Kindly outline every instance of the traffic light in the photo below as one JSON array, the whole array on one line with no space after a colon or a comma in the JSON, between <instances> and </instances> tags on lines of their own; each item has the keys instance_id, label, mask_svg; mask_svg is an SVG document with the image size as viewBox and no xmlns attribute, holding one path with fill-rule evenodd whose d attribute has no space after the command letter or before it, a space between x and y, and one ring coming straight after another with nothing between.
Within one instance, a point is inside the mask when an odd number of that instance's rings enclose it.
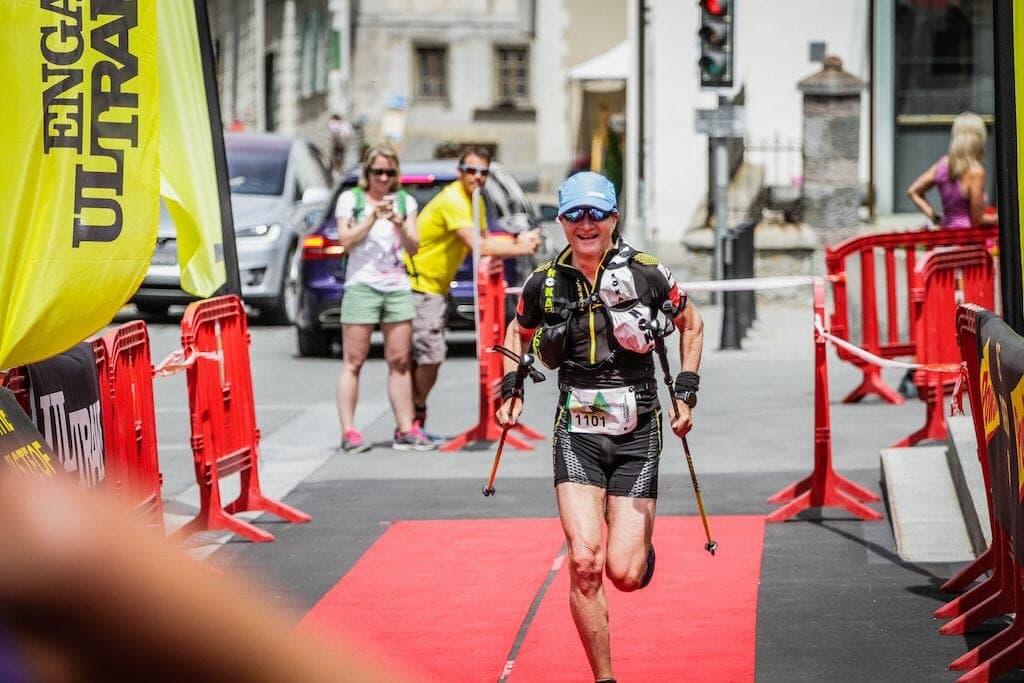
<instances>
[{"instance_id":1,"label":"traffic light","mask_svg":"<svg viewBox=\"0 0 1024 683\"><path fill-rule=\"evenodd\" d=\"M700 40L700 55L698 63L702 87L716 88L732 86L733 80L733 0L700 0L700 28L698 32Z\"/></svg>"}]
</instances>

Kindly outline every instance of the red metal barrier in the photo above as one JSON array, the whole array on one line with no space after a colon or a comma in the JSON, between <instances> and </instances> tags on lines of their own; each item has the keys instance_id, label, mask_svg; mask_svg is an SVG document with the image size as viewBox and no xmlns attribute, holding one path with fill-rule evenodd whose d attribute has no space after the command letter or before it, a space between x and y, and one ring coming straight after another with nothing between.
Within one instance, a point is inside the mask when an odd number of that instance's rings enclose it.
<instances>
[{"instance_id":1,"label":"red metal barrier","mask_svg":"<svg viewBox=\"0 0 1024 683\"><path fill-rule=\"evenodd\" d=\"M781 490L767 500L774 504L787 503L767 517L768 522L784 522L807 508L833 506L840 507L865 520L876 521L882 519L882 515L861 503L879 501L879 497L863 487L836 473L832 466L826 340L817 327L825 324L825 297L823 284L817 282L814 286L814 315L816 323L814 330L815 358L815 413L814 468L809 476Z\"/></svg>"},{"instance_id":2,"label":"red metal barrier","mask_svg":"<svg viewBox=\"0 0 1024 683\"><path fill-rule=\"evenodd\" d=\"M228 530L254 541L273 541L273 535L231 515L246 511L266 511L292 522L308 522L310 515L264 496L260 489L258 474L259 431L256 426L249 356L249 337L245 312L240 300L235 294L191 303L182 318L182 348L188 353L220 353L219 360L200 359L188 368L187 374L195 471L200 493L200 513L172 536L177 539L200 530L215 529ZM218 480L234 473L240 473L241 483L239 498L226 506L222 506Z\"/></svg>"},{"instance_id":3,"label":"red metal barrier","mask_svg":"<svg viewBox=\"0 0 1024 683\"><path fill-rule=\"evenodd\" d=\"M957 339L965 373L969 399L972 407L972 418L988 508L992 540L991 546L963 570L944 584L941 590L948 591L963 590L986 572L993 572L990 577L936 610L934 616L942 618L955 617L940 629L940 633L952 635L963 634L991 618L1013 611L1014 594L1012 557L1006 536L994 515L991 490L991 477L982 416L977 340L976 313L983 309L973 304L958 306L956 317ZM970 654L958 659L958 667L967 668L977 663Z\"/></svg>"},{"instance_id":4,"label":"red metal barrier","mask_svg":"<svg viewBox=\"0 0 1024 683\"><path fill-rule=\"evenodd\" d=\"M161 490L162 481L158 461L151 360L148 331L143 321L133 321L107 333L102 339L105 355L105 373L101 368L100 381L101 405L103 412L106 475L105 486L135 512L142 524L164 530L163 510Z\"/></svg>"},{"instance_id":5,"label":"red metal barrier","mask_svg":"<svg viewBox=\"0 0 1024 683\"><path fill-rule=\"evenodd\" d=\"M495 414L501 403L500 391L503 374L503 355L486 351L492 346L504 343L504 334L506 322L505 297L505 287L502 260L485 257L480 258L477 273L478 314L477 319L477 339L479 367L479 395L477 423L440 446L439 450L446 451L457 450L474 441L497 441L501 437L502 427L496 422ZM520 422L512 426L506 436L506 444L520 450L533 450L533 445L512 435L513 430L520 432L528 439L543 440L543 435Z\"/></svg>"},{"instance_id":6,"label":"red metal barrier","mask_svg":"<svg viewBox=\"0 0 1024 683\"><path fill-rule=\"evenodd\" d=\"M962 367L969 400L972 407L972 417L989 514L990 526L993 536L992 544L978 558L941 586L941 591L952 592L963 590L986 572L995 570L994 548L997 544L997 525L993 515L991 495L991 475L986 451L983 446L985 439L982 425L973 415L981 412L973 406L981 406L978 360L976 314L981 308L973 304L963 304L957 307L956 321L958 346L963 360ZM974 588L935 611L935 617L951 617L962 613L968 606L964 604L970 593L975 593Z\"/></svg>"},{"instance_id":7,"label":"red metal barrier","mask_svg":"<svg viewBox=\"0 0 1024 683\"><path fill-rule=\"evenodd\" d=\"M982 369L979 361L978 314L984 310L976 304L960 305L957 310L957 335L965 371L979 458L981 465L992 533L992 542L989 548L966 568L943 585L943 590L965 587L988 571L992 572L991 576L937 610L935 617L956 617L939 629L941 633L951 635L963 634L1000 615L1014 614L1011 624L949 664L949 669L969 671L959 681L990 681L1009 670L1024 663L1024 580L1013 550L1013 540L996 515L982 392Z\"/></svg>"},{"instance_id":8,"label":"red metal barrier","mask_svg":"<svg viewBox=\"0 0 1024 683\"><path fill-rule=\"evenodd\" d=\"M905 286L908 298L913 284L913 274L919 249L930 250L940 246L983 245L999 236L997 226L958 230L914 230L857 236L826 249L826 273L831 282L834 303L830 323L831 334L856 344L851 337L850 305L847 287L847 258L858 257L860 265L860 348L884 358L912 356L916 353L916 332L909 320L911 305L899 297L900 288ZM837 347L836 351L840 358L857 366L863 374L862 383L842 401L855 402L872 393L891 403L900 404L905 399L882 381L881 368ZM884 259L884 279L879 283L876 274L876 259L879 251ZM901 275L896 255L903 253L905 268ZM880 336L883 321L886 332L884 339ZM901 335L901 322L906 331ZM883 304L885 319L881 317Z\"/></svg>"},{"instance_id":9,"label":"red metal barrier","mask_svg":"<svg viewBox=\"0 0 1024 683\"><path fill-rule=\"evenodd\" d=\"M916 361L924 366L914 371L914 379L918 396L926 404L926 421L921 428L895 443L891 447L909 446L927 439L946 440L947 432L944 411L944 397L951 392L958 378L961 364L961 354L957 344L956 307L966 301L992 310L994 302L994 267L992 257L984 247L973 246L929 252L915 267L911 292L912 318L916 340Z\"/></svg>"}]
</instances>

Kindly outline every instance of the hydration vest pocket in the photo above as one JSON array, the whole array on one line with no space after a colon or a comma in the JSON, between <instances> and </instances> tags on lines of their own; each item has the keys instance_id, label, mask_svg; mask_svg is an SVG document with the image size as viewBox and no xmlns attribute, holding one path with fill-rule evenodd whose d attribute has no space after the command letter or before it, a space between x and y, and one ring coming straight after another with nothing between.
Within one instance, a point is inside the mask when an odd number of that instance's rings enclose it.
<instances>
[{"instance_id":1,"label":"hydration vest pocket","mask_svg":"<svg viewBox=\"0 0 1024 683\"><path fill-rule=\"evenodd\" d=\"M535 356L549 369L557 369L565 360L569 321L565 321L552 325L543 325L534 332L532 343L532 349Z\"/></svg>"}]
</instances>

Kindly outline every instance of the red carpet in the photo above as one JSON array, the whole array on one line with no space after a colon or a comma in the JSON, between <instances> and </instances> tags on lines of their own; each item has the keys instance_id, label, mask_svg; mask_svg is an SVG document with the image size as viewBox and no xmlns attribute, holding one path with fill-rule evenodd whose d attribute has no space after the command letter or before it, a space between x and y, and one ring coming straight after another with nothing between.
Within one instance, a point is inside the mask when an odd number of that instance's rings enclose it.
<instances>
[{"instance_id":1,"label":"red carpet","mask_svg":"<svg viewBox=\"0 0 1024 683\"><path fill-rule=\"evenodd\" d=\"M330 638L334 633L398 663L421 681L498 681L534 598L543 586L563 541L560 527L556 519L405 522L396 522L304 619L300 628L310 628ZM659 561L653 582L642 591L623 595L606 583L612 626L613 663L619 681L753 681L757 592L764 532L764 517L727 516L710 519L719 548L714 558L703 550L704 534L699 518L659 517L654 532ZM547 590L526 631L514 662L510 662L510 681L588 681L591 675L568 610L568 571L563 564Z\"/></svg>"}]
</instances>

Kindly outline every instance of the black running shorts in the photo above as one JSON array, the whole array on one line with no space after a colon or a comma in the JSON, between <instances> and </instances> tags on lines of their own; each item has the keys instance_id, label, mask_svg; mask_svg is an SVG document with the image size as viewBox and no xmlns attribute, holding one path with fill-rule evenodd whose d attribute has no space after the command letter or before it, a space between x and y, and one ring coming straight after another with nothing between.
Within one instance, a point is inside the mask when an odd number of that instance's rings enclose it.
<instances>
[{"instance_id":1,"label":"black running shorts","mask_svg":"<svg viewBox=\"0 0 1024 683\"><path fill-rule=\"evenodd\" d=\"M616 436L568 431L568 417L563 400L556 417L553 442L554 484L569 482L596 486L606 489L610 495L639 498L657 498L658 470L662 443L660 410L649 411L638 416L638 424L631 433Z\"/></svg>"}]
</instances>

